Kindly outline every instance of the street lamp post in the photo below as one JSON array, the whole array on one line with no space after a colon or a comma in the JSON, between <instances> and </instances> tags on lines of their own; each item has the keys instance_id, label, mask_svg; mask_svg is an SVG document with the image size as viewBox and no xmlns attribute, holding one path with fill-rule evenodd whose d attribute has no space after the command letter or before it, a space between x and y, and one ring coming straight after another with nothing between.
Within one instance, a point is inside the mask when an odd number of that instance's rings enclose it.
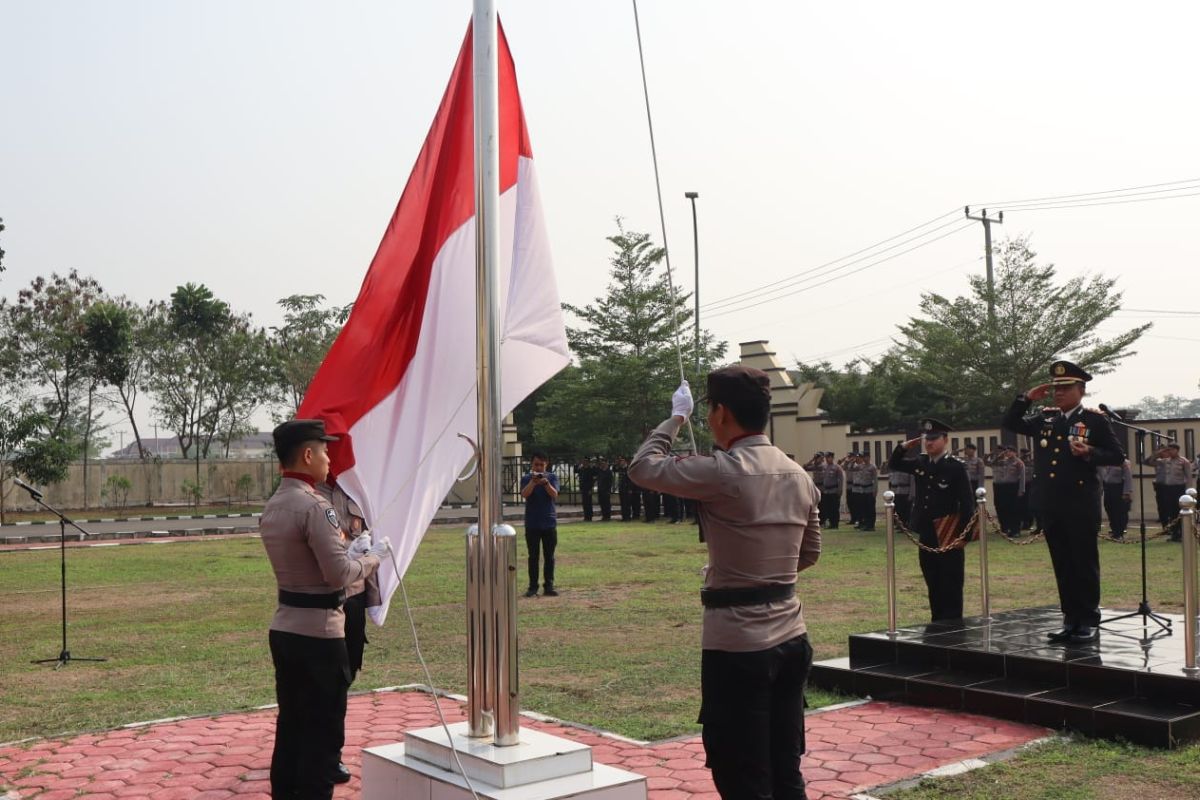
<instances>
[{"instance_id":1,"label":"street lamp post","mask_svg":"<svg viewBox=\"0 0 1200 800\"><path fill-rule=\"evenodd\" d=\"M685 197L691 201L693 220L694 248L695 277L694 290L694 347L696 379L699 379L701 353L700 348L700 307L698 237L698 233L696 209L696 200L699 196L698 192L690 191L685 193Z\"/></svg>"}]
</instances>

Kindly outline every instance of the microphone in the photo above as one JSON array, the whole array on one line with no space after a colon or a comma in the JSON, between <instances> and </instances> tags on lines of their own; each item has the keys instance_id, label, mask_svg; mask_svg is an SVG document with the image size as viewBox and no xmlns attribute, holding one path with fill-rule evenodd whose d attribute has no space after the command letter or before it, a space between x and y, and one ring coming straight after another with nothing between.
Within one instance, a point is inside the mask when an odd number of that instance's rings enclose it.
<instances>
[{"instance_id":1,"label":"microphone","mask_svg":"<svg viewBox=\"0 0 1200 800\"><path fill-rule=\"evenodd\" d=\"M43 494L33 487L27 484L20 479L14 476L12 480L14 484L27 491L34 500L40 500L43 498Z\"/></svg>"},{"instance_id":2,"label":"microphone","mask_svg":"<svg viewBox=\"0 0 1200 800\"><path fill-rule=\"evenodd\" d=\"M1123 421L1123 417L1114 411L1108 408L1104 403L1100 403L1099 406L1100 410L1106 415L1114 419L1119 421Z\"/></svg>"}]
</instances>

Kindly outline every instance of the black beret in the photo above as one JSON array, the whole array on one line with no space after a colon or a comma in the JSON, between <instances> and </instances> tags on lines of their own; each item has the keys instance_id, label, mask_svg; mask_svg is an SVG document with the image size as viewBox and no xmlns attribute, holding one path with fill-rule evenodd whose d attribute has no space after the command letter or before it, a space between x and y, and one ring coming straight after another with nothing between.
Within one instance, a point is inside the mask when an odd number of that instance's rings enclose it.
<instances>
[{"instance_id":1,"label":"black beret","mask_svg":"<svg viewBox=\"0 0 1200 800\"><path fill-rule=\"evenodd\" d=\"M338 437L328 435L325 430L324 421L319 419L294 419L283 423L276 427L272 433L276 451L281 452L294 444L316 440L328 442L338 441Z\"/></svg>"}]
</instances>

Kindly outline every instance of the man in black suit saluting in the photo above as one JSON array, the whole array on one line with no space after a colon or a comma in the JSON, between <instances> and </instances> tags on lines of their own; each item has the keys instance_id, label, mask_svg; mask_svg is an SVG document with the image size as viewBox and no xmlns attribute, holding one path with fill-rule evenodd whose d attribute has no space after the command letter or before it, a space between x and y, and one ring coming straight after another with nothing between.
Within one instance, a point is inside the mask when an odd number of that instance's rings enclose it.
<instances>
[{"instance_id":1,"label":"man in black suit saluting","mask_svg":"<svg viewBox=\"0 0 1200 800\"><path fill-rule=\"evenodd\" d=\"M1082 406L1089 373L1071 362L1058 361L1051 365L1051 380L1017 396L1001 423L1005 429L1033 437L1037 477L1042 503L1040 514L1052 560L1064 621L1063 628L1047 636L1053 642L1087 642L1096 638L1099 621L1100 578L1097 534L1100 526L1100 485L1097 467L1123 464L1125 455L1105 415ZM1054 406L1028 415L1030 405L1052 394Z\"/></svg>"}]
</instances>

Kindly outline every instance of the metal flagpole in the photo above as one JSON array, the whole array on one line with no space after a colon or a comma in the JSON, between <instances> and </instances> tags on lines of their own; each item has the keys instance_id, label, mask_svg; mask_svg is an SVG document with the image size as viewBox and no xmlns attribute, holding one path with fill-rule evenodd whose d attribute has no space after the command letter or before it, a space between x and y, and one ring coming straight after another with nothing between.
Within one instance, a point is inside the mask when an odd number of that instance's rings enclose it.
<instances>
[{"instance_id":1,"label":"metal flagpole","mask_svg":"<svg viewBox=\"0 0 1200 800\"><path fill-rule=\"evenodd\" d=\"M499 283L496 264L499 245L499 152L496 12L494 0L475 0L472 25L475 165L477 414L478 420L478 504L477 565L467 573L475 580L468 588L468 607L477 610L469 621L474 639L469 645L468 734L474 737L492 736L495 727L497 611L494 594L495 530L502 522L500 486L502 450L502 431L500 423L499 336Z\"/></svg>"}]
</instances>

